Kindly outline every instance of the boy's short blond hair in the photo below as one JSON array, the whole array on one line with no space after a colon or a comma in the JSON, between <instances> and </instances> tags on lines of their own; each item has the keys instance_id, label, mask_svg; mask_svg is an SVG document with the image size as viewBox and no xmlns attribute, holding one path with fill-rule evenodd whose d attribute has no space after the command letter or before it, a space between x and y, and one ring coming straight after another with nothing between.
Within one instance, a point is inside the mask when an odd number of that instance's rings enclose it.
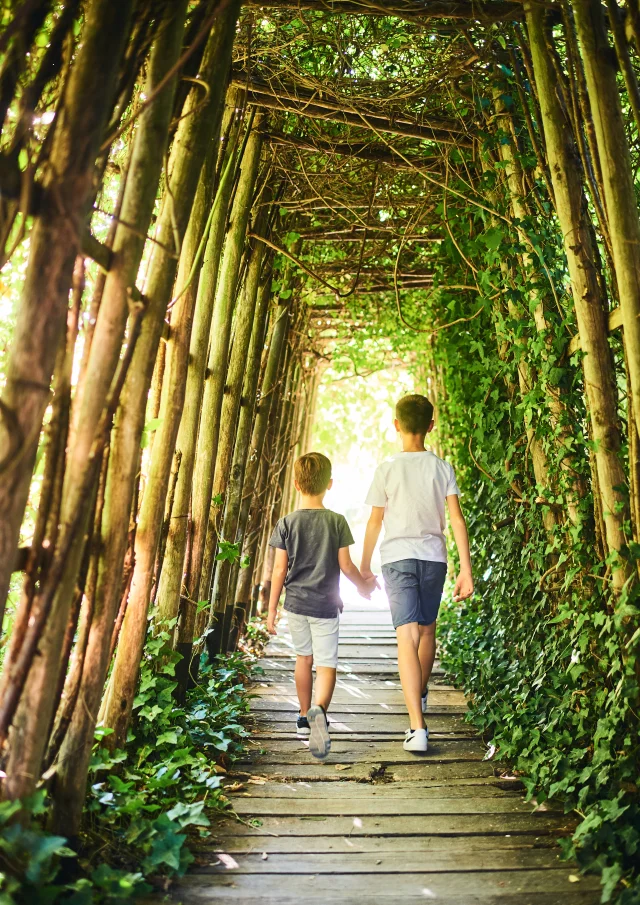
<instances>
[{"instance_id":1,"label":"boy's short blond hair","mask_svg":"<svg viewBox=\"0 0 640 905\"><path fill-rule=\"evenodd\" d=\"M297 459L294 465L294 475L301 492L306 495L318 495L327 489L332 476L332 466L330 460L321 453L310 452Z\"/></svg>"},{"instance_id":2,"label":"boy's short blond hair","mask_svg":"<svg viewBox=\"0 0 640 905\"><path fill-rule=\"evenodd\" d=\"M419 394L410 394L401 398L396 405L396 417L401 429L406 433L426 435L433 420L433 405L427 397Z\"/></svg>"}]
</instances>

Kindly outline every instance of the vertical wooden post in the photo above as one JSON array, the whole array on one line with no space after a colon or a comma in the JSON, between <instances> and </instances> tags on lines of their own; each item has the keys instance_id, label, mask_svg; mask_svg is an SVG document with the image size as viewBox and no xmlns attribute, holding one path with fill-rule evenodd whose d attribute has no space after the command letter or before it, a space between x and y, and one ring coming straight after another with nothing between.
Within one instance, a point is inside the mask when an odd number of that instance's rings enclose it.
<instances>
[{"instance_id":1,"label":"vertical wooden post","mask_svg":"<svg viewBox=\"0 0 640 905\"><path fill-rule=\"evenodd\" d=\"M90 202L96 159L115 97L117 74L129 31L133 1L125 0L117 8L108 0L94 0L87 5L82 40L64 88L48 162L45 168L43 202L30 238L30 253L21 301L6 368L6 381L0 400L0 620L1 624L45 410L50 400L50 386L57 353L65 332L69 289Z\"/></svg>"},{"instance_id":2,"label":"vertical wooden post","mask_svg":"<svg viewBox=\"0 0 640 905\"><path fill-rule=\"evenodd\" d=\"M198 84L189 91L173 143L168 169L170 180L158 220L157 241L153 247L146 290L148 304L141 332L124 388L113 439L102 528L102 544L96 591L96 608L84 666L81 694L82 707L76 707L70 729L61 752L62 767L58 769L53 824L63 835L74 835L79 822L90 747L107 670L113 622L120 602L122 566L128 537L129 516L136 478L140 443L150 382L176 273L177 262L171 250L177 241L182 244L192 208L202 164L221 119L226 75L228 70L238 5L230 4L214 22L205 47L200 73L211 89L206 107L202 107L202 93ZM148 598L141 582L136 589L135 575L118 647L120 661L131 659L132 669L119 674L127 682L111 683L110 691L114 696L114 710L118 717L112 738L115 745L125 742L140 660L140 633L144 639ZM145 550L149 571L153 570L156 550L147 543L158 526L139 522L136 535L136 550ZM147 492L155 493L154 485L147 485ZM161 521L164 504L164 495L160 512Z\"/></svg>"},{"instance_id":3,"label":"vertical wooden post","mask_svg":"<svg viewBox=\"0 0 640 905\"><path fill-rule=\"evenodd\" d=\"M209 562L205 564L205 555L209 525L209 516L220 425L220 415L227 371L232 318L237 294L239 272L245 245L247 228L255 191L263 140L258 130L259 116L254 125L246 147L231 213L230 226L226 239L214 304L208 365L205 383L193 481L192 515L193 521L193 542L190 571L194 588L200 587L198 596L190 594L191 599L202 600L209 598L213 555L209 555Z\"/></svg>"},{"instance_id":4,"label":"vertical wooden post","mask_svg":"<svg viewBox=\"0 0 640 905\"><path fill-rule=\"evenodd\" d=\"M577 32L581 48L602 173L603 190L624 329L624 340L628 358L633 402L633 416L638 430L640 430L640 221L631 161L616 74L615 54L609 44L602 6L599 0L581 0L572 4Z\"/></svg>"},{"instance_id":5,"label":"vertical wooden post","mask_svg":"<svg viewBox=\"0 0 640 905\"><path fill-rule=\"evenodd\" d=\"M600 285L593 262L597 254L587 224L588 214L580 176L580 170L572 132L564 118L555 87L555 76L546 44L544 19L546 10L532 2L525 2L525 10L535 75L540 101L543 125L557 212L563 234L582 351L585 388L594 440L597 444L595 456L603 508L608 552L618 553L626 542L623 527L626 516L624 498L618 489L626 483L620 455L621 443L612 357L607 338L607 321ZM625 581L629 569L623 561L613 571L614 585L619 588Z\"/></svg>"}]
</instances>

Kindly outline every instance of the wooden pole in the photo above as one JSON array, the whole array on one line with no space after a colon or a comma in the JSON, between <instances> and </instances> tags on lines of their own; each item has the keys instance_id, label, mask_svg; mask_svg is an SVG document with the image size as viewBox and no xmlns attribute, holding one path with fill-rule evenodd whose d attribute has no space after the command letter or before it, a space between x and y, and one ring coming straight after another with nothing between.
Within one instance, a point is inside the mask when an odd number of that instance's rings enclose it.
<instances>
[{"instance_id":1,"label":"wooden pole","mask_svg":"<svg viewBox=\"0 0 640 905\"><path fill-rule=\"evenodd\" d=\"M619 489L627 483L620 456L621 442L612 356L607 339L607 320L601 288L593 262L597 254L587 222L588 215L573 134L564 118L555 87L555 76L547 47L544 22L545 10L534 3L528 1L525 5L526 20L541 108L542 119L558 217L563 234L582 351L585 389L594 440L597 445L595 455L604 515L607 547L610 553L619 553L625 544L624 523L627 516L625 501ZM614 586L621 587L629 573L625 563L619 562L613 573Z\"/></svg>"}]
</instances>

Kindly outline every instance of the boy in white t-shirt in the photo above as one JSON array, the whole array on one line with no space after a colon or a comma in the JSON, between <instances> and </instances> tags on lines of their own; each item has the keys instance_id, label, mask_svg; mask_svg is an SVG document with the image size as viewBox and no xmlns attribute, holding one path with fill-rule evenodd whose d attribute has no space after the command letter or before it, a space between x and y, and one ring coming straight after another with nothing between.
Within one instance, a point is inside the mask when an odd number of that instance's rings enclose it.
<instances>
[{"instance_id":1,"label":"boy in white t-shirt","mask_svg":"<svg viewBox=\"0 0 640 905\"><path fill-rule=\"evenodd\" d=\"M385 535L380 550L385 587L397 636L399 673L410 721L404 743L405 750L421 753L427 752L428 731L423 716L427 708L428 683L435 658L435 627L447 570L447 555L445 537L445 499L460 561L460 571L454 586L454 601L466 599L474 592L467 529L458 498L459 492L452 466L425 448L425 437L433 428L433 405L426 397L413 393L397 402L395 426L401 437L403 451L377 467L366 501L372 508L366 531L360 572L365 579L372 578L371 559L384 521Z\"/></svg>"}]
</instances>

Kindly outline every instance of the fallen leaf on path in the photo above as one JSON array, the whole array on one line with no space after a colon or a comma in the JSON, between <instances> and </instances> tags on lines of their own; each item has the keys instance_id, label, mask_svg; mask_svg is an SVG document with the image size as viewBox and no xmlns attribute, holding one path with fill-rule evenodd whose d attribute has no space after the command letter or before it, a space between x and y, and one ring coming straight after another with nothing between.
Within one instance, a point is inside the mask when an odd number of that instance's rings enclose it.
<instances>
[{"instance_id":1,"label":"fallen leaf on path","mask_svg":"<svg viewBox=\"0 0 640 905\"><path fill-rule=\"evenodd\" d=\"M580 877L574 874L572 874L568 876L568 878L569 882L573 883L580 882Z\"/></svg>"},{"instance_id":2,"label":"fallen leaf on path","mask_svg":"<svg viewBox=\"0 0 640 905\"><path fill-rule=\"evenodd\" d=\"M347 770L351 768L351 765L347 764L336 764L334 768L338 771L342 771Z\"/></svg>"},{"instance_id":3,"label":"fallen leaf on path","mask_svg":"<svg viewBox=\"0 0 640 905\"><path fill-rule=\"evenodd\" d=\"M268 860L268 854L265 852L263 852L262 856L262 860Z\"/></svg>"}]
</instances>

